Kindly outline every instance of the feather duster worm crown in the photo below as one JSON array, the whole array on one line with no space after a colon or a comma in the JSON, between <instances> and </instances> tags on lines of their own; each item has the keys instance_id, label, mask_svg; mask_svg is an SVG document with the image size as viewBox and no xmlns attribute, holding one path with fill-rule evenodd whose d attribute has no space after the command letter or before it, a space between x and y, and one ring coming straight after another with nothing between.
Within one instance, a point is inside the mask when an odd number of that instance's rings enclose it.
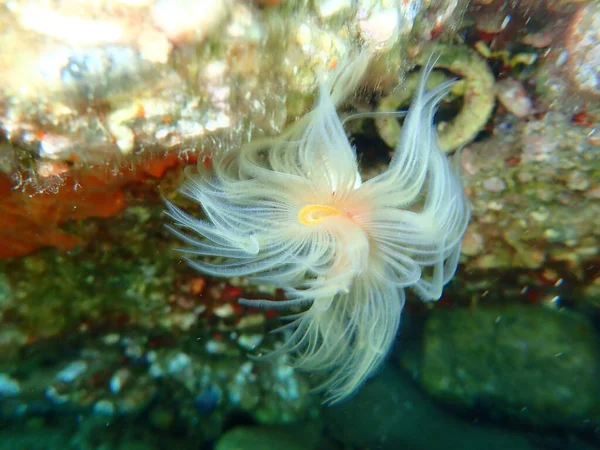
<instances>
[{"instance_id":1,"label":"feather duster worm crown","mask_svg":"<svg viewBox=\"0 0 600 450\"><path fill-rule=\"evenodd\" d=\"M405 299L405 289L410 288L424 300L437 300L456 270L461 242L469 217L468 204L458 175L438 146L436 130L432 123L437 104L450 88L451 83L444 83L429 91L425 91L425 81L432 68L431 64L424 68L418 89L404 123L402 136L387 170L362 184L358 171L356 154L345 133L335 107L355 90L368 65L369 55L364 53L334 73L322 86L314 109L278 138L263 141L213 159L213 170L209 173L200 169L189 177L182 192L202 205L207 220L197 220L169 204L169 214L178 226L174 230L190 247L183 250L191 266L206 274L219 277L247 276L256 283L268 283L284 289L287 299L282 301L242 300L248 305L273 308L302 307L304 312L294 315L281 329L290 331L288 340L270 355L288 354L296 368L324 373L324 383L319 387L327 392L327 402L337 402L351 395L382 362L396 335ZM218 263L199 257L221 257Z\"/></svg>"}]
</instances>

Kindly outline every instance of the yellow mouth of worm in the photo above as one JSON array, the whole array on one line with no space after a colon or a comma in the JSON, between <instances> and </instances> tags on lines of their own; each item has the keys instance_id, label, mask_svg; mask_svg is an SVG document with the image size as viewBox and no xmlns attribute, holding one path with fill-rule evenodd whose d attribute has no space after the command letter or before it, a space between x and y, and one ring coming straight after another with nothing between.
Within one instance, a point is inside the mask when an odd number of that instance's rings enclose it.
<instances>
[{"instance_id":1,"label":"yellow mouth of worm","mask_svg":"<svg viewBox=\"0 0 600 450\"><path fill-rule=\"evenodd\" d=\"M300 223L304 225L311 226L317 225L324 221L328 217L334 215L343 215L342 211L334 207L326 205L320 205L308 205L303 207L298 213L298 219Z\"/></svg>"}]
</instances>

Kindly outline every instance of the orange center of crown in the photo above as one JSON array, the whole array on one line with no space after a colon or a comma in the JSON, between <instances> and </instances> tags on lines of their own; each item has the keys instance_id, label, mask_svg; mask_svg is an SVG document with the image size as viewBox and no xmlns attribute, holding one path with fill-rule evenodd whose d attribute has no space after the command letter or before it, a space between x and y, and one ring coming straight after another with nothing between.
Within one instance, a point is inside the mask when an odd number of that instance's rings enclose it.
<instances>
[{"instance_id":1,"label":"orange center of crown","mask_svg":"<svg viewBox=\"0 0 600 450\"><path fill-rule=\"evenodd\" d=\"M307 205L302 208L298 213L298 219L301 224L311 226L319 224L328 217L334 215L343 215L342 211L334 207L326 205Z\"/></svg>"}]
</instances>

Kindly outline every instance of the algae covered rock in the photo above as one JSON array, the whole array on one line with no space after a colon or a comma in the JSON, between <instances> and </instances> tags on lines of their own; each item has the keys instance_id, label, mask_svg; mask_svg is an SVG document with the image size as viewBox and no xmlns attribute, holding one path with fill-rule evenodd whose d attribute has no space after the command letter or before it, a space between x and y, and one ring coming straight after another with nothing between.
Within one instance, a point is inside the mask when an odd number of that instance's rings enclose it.
<instances>
[{"instance_id":1,"label":"algae covered rock","mask_svg":"<svg viewBox=\"0 0 600 450\"><path fill-rule=\"evenodd\" d=\"M597 332L585 317L566 311L556 311L524 306L513 306L506 308L446 311L437 309L425 325L424 351L419 380L430 395L446 403L486 416L545 426L562 426L578 429L595 429L600 422L600 387L598 382L600 371L600 349Z\"/></svg>"},{"instance_id":2,"label":"algae covered rock","mask_svg":"<svg viewBox=\"0 0 600 450\"><path fill-rule=\"evenodd\" d=\"M386 365L377 376L368 382L354 397L343 403L327 408L324 412L326 427L332 437L352 448L386 450L408 449L413 450L446 450L450 449L473 450L533 450L526 436L512 430L504 429L494 425L468 422L435 405L415 384L410 378L390 365Z\"/></svg>"},{"instance_id":3,"label":"algae covered rock","mask_svg":"<svg viewBox=\"0 0 600 450\"><path fill-rule=\"evenodd\" d=\"M216 445L216 450L278 450L282 449L291 450L308 450L322 448L320 445L322 426L316 422L304 424L274 427L266 427L246 426L234 428L223 435Z\"/></svg>"}]
</instances>

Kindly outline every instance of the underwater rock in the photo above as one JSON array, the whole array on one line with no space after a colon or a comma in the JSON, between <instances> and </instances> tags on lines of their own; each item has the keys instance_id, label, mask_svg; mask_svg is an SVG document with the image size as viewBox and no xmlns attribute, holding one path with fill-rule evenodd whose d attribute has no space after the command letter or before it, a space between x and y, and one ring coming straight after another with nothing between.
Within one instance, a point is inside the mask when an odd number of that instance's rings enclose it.
<instances>
[{"instance_id":1,"label":"underwater rock","mask_svg":"<svg viewBox=\"0 0 600 450\"><path fill-rule=\"evenodd\" d=\"M309 422L305 424L296 424L287 426L271 427L237 427L225 433L219 440L216 445L215 450L313 450L323 448L332 448L319 446L321 438L322 425L318 422Z\"/></svg>"},{"instance_id":2,"label":"underwater rock","mask_svg":"<svg viewBox=\"0 0 600 450\"><path fill-rule=\"evenodd\" d=\"M68 172L72 166L114 167L121 162L139 162L149 154L181 156L206 149L219 152L252 136L277 133L293 117L304 113L317 86L314 75L335 66L346 53L365 41L386 49L398 59L404 47L430 41L438 30L459 16L463 8L455 0L407 1L398 4L376 0L349 2L315 2L297 1L257 3L239 0L170 2L159 0L137 2L102 0L85 7L75 0L41 4L31 0L0 5L0 42L4 51L0 66L0 123L2 142L0 172L21 172L26 180L40 177L39 162Z\"/></svg>"},{"instance_id":3,"label":"underwater rock","mask_svg":"<svg viewBox=\"0 0 600 450\"><path fill-rule=\"evenodd\" d=\"M11 397L15 396L19 394L21 390L20 385L18 381L3 373L0 373L0 398L5 397Z\"/></svg>"},{"instance_id":4,"label":"underwater rock","mask_svg":"<svg viewBox=\"0 0 600 450\"><path fill-rule=\"evenodd\" d=\"M510 112L519 118L526 117L534 112L532 102L528 96L522 83L518 80L508 78L496 83L496 90L498 99L503 106Z\"/></svg>"},{"instance_id":5,"label":"underwater rock","mask_svg":"<svg viewBox=\"0 0 600 450\"><path fill-rule=\"evenodd\" d=\"M582 6L575 15L569 29L567 41L569 75L575 87L584 96L590 95L598 99L600 96L600 79L598 75L598 68L600 65L600 5L596 2L591 4Z\"/></svg>"},{"instance_id":6,"label":"underwater rock","mask_svg":"<svg viewBox=\"0 0 600 450\"><path fill-rule=\"evenodd\" d=\"M510 306L502 308L490 308L462 309L451 311L435 309L425 326L422 362L416 373L420 384L433 398L453 407L483 418L502 419L531 425L559 427L592 431L600 425L600 387L597 380L600 375L600 350L597 345L598 333L584 316L568 311L556 311L530 306Z\"/></svg>"},{"instance_id":7,"label":"underwater rock","mask_svg":"<svg viewBox=\"0 0 600 450\"><path fill-rule=\"evenodd\" d=\"M352 398L341 404L325 409L324 414L326 428L335 439L353 448L368 448L382 450L412 449L417 450L445 450L458 447L462 450L480 450L484 448L491 450L532 450L537 447L530 445L524 436L514 432L489 425L474 424L463 420L438 407L405 375L388 365Z\"/></svg>"},{"instance_id":8,"label":"underwater rock","mask_svg":"<svg viewBox=\"0 0 600 450\"><path fill-rule=\"evenodd\" d=\"M466 235L468 239L457 276L458 284L450 285L462 298L474 296L482 300L487 296L506 302L518 300L547 304L557 296L564 301L583 307L600 308L600 298L587 289L595 280L600 244L600 203L597 198L600 163L597 150L589 141L590 127L574 124L569 114L551 110L543 114L520 119L511 114L497 114L491 136L466 146L462 154L463 180L472 205L472 219Z\"/></svg>"}]
</instances>

